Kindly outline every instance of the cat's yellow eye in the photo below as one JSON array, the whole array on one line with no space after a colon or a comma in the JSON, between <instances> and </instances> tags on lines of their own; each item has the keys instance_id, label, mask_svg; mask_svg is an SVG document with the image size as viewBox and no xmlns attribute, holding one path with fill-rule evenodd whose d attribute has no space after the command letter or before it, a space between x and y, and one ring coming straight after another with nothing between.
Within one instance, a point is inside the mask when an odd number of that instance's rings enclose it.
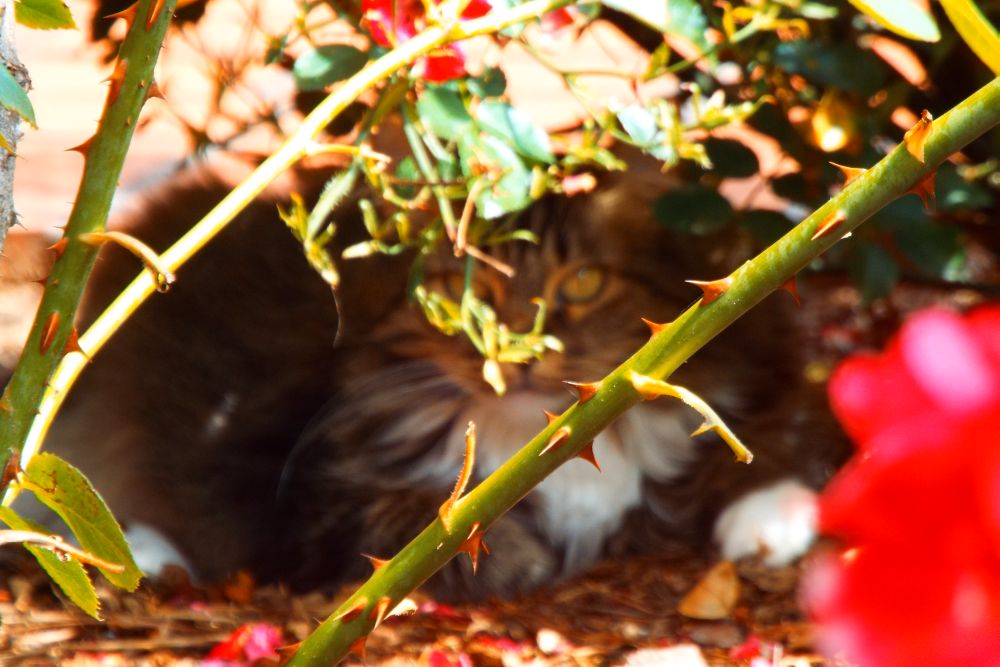
<instances>
[{"instance_id":1,"label":"cat's yellow eye","mask_svg":"<svg viewBox=\"0 0 1000 667\"><path fill-rule=\"evenodd\" d=\"M562 280L559 286L559 296L566 302L574 304L584 303L595 298L600 294L606 283L606 272L598 266L583 266L578 269Z\"/></svg>"}]
</instances>

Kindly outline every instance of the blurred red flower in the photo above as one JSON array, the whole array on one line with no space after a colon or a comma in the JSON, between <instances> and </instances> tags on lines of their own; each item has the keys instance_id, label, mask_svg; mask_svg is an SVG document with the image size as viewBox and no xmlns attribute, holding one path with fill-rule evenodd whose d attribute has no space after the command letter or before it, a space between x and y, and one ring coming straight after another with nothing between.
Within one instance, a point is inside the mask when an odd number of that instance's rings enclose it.
<instances>
[{"instance_id":1,"label":"blurred red flower","mask_svg":"<svg viewBox=\"0 0 1000 667\"><path fill-rule=\"evenodd\" d=\"M411 38L426 26L425 8L422 0L362 0L362 12L374 42L382 46L393 47ZM466 75L465 56L459 43L454 43L443 46L417 62L414 68L414 74L428 81L439 83ZM462 13L463 18L479 18L491 10L490 0L471 0ZM432 0L436 6L441 0Z\"/></svg>"},{"instance_id":2,"label":"blurred red flower","mask_svg":"<svg viewBox=\"0 0 1000 667\"><path fill-rule=\"evenodd\" d=\"M821 497L821 531L844 541L839 553L817 560L808 573L804 588L806 606L819 625L821 646L830 654L842 653L862 666L1000 665L1000 306L988 306L961 316L941 308L921 312L908 321L882 354L856 357L842 364L830 382L830 395L835 412L857 445L858 452Z\"/></svg>"}]
</instances>

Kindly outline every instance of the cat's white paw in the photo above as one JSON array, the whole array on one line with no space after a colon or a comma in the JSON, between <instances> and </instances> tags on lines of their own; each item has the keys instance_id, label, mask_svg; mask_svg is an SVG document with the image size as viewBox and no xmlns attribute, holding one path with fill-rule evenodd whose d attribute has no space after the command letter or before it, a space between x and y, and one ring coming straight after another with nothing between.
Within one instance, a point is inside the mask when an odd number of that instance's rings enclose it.
<instances>
[{"instance_id":1,"label":"cat's white paw","mask_svg":"<svg viewBox=\"0 0 1000 667\"><path fill-rule=\"evenodd\" d=\"M724 510L717 519L714 530L714 537L722 552L722 556L729 560L760 554L764 554L764 561L768 566L777 567L789 564L806 553L816 536L818 519L818 498L816 493L797 481L787 479L743 496Z\"/></svg>"},{"instance_id":2,"label":"cat's white paw","mask_svg":"<svg viewBox=\"0 0 1000 667\"><path fill-rule=\"evenodd\" d=\"M159 575L167 565L178 565L191 572L190 565L171 542L157 530L147 525L139 523L130 523L125 532L126 539L131 549L135 562L144 573L149 576Z\"/></svg>"}]
</instances>

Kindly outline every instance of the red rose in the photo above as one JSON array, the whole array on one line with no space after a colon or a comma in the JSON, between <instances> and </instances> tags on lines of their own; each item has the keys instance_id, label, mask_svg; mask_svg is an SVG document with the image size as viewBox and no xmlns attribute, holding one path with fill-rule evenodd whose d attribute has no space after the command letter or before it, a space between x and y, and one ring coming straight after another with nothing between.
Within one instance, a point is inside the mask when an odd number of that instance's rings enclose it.
<instances>
[{"instance_id":1,"label":"red rose","mask_svg":"<svg viewBox=\"0 0 1000 667\"><path fill-rule=\"evenodd\" d=\"M427 25L423 2L419 0L362 0L362 10L364 19L368 26L373 40L380 45L392 47L411 38ZM441 82L460 77L465 75L465 57L457 43L442 47L419 61L414 69L414 73L432 82ZM462 18L478 18L489 12L491 8L489 0L471 0L462 13ZM435 4L439 4L440 0L433 0Z\"/></svg>"},{"instance_id":2,"label":"red rose","mask_svg":"<svg viewBox=\"0 0 1000 667\"><path fill-rule=\"evenodd\" d=\"M812 565L805 583L806 604L818 624L821 647L831 653L842 652L862 666L1000 665L1000 306L981 307L963 317L942 309L925 310L908 321L882 354L856 357L842 364L829 383L833 409L857 444L858 453L833 481L821 499L821 531L844 541L840 552Z\"/></svg>"}]
</instances>

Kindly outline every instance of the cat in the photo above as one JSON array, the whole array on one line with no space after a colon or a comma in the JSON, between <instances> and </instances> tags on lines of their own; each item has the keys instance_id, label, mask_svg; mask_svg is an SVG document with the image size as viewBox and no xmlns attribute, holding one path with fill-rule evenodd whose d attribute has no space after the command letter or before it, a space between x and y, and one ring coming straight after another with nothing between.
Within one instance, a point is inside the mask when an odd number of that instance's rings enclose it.
<instances>
[{"instance_id":1,"label":"cat","mask_svg":"<svg viewBox=\"0 0 1000 667\"><path fill-rule=\"evenodd\" d=\"M559 338L566 349L524 365L503 365L508 391L501 397L482 379L482 359L467 340L435 330L408 296L412 254L339 261L343 284L335 293L309 266L276 211L280 198L262 197L178 273L176 286L148 302L96 358L73 390L45 445L82 468L125 525L150 526L164 535L203 580L220 580L240 568L302 588L327 588L366 575L369 566L360 554L390 557L436 516L461 467L466 424L475 422L479 441L474 479L486 477L546 425L543 409L559 413L576 400L562 381L597 381L646 341L650 332L640 318L667 322L698 297L686 278L713 278L736 266L730 238L679 236L652 219L651 204L669 183L657 169L637 166L627 172L600 174L595 191L573 197L545 196L516 217L516 227L537 233L538 244L515 241L484 249L517 271L509 280L487 266L477 269L475 290L515 332L529 329L536 313L531 299L541 295L549 306L545 331ZM487 531L492 557L481 561L475 577L465 559L455 559L428 583L429 591L445 601L514 595L579 571L600 558L652 550L678 537L703 546L714 541L728 559L762 552L775 565L802 555L814 534L816 490L846 454L842 437L828 415L821 389L804 381L794 303L788 294L774 294L718 337L670 378L705 397L755 452L751 466L735 463L729 449L712 435L688 436L702 419L678 400L644 401L608 427L594 443L603 473L576 459L565 464ZM187 169L151 195L123 227L160 251L210 209L228 190L208 169ZM82 325L91 319L138 270L134 258L108 247L99 259L83 308ZM455 299L464 264L448 247L424 259L425 284ZM334 254L365 238L357 207L349 200L338 209Z\"/></svg>"}]
</instances>

